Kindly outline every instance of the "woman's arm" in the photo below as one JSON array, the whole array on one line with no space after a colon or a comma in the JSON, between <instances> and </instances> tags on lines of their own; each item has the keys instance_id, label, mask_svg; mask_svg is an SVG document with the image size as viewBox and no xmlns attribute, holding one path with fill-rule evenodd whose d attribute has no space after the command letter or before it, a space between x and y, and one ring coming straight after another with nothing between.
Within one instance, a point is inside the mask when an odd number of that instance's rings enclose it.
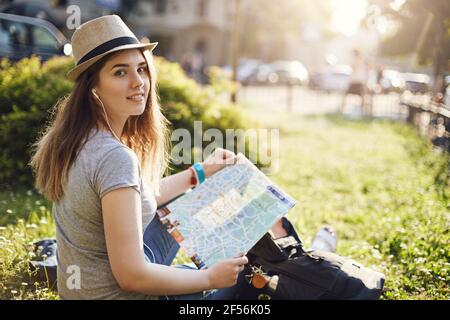
<instances>
[{"instance_id":1,"label":"woman's arm","mask_svg":"<svg viewBox=\"0 0 450 320\"><path fill-rule=\"evenodd\" d=\"M168 202L178 196L184 193L189 189L193 187L190 181L191 175L191 170L188 169L173 175L168 176L163 178L160 183L160 195L155 197L158 207Z\"/></svg>"},{"instance_id":2,"label":"woman's arm","mask_svg":"<svg viewBox=\"0 0 450 320\"><path fill-rule=\"evenodd\" d=\"M123 290L144 293L150 295L168 295L192 293L213 288L222 288L231 286L235 284L239 273L247 262L247 258L243 257L224 260L205 270L192 270L176 268L147 262L144 255L143 244L141 202L139 193L134 188L120 188L106 194L101 200L104 224L104 230L109 260L114 277Z\"/></svg>"},{"instance_id":3,"label":"woman's arm","mask_svg":"<svg viewBox=\"0 0 450 320\"><path fill-rule=\"evenodd\" d=\"M160 185L160 195L156 197L156 201L158 207L168 202L178 196L184 193L193 186L190 181L191 175L191 170L185 170L176 174L163 178ZM207 178L209 177L226 166L234 163L236 155L232 152L218 147L202 164Z\"/></svg>"}]
</instances>

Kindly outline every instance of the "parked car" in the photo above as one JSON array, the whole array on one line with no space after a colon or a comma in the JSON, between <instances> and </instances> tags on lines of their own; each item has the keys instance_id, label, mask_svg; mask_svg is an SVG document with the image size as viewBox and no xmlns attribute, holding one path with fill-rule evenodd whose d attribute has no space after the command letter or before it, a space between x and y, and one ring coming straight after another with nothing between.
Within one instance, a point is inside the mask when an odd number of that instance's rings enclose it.
<instances>
[{"instance_id":1,"label":"parked car","mask_svg":"<svg viewBox=\"0 0 450 320\"><path fill-rule=\"evenodd\" d=\"M48 21L54 25L59 28L63 27L65 21L60 21L51 11L49 7L41 3L34 3L29 1L27 2L22 2L16 3L14 2L10 4L3 8L2 8L1 12L11 14L36 18L42 19Z\"/></svg>"},{"instance_id":2,"label":"parked car","mask_svg":"<svg viewBox=\"0 0 450 320\"><path fill-rule=\"evenodd\" d=\"M271 64L271 70L269 76L269 81L271 78L274 83L282 85L307 85L309 79L307 69L298 61L276 61Z\"/></svg>"},{"instance_id":3,"label":"parked car","mask_svg":"<svg viewBox=\"0 0 450 320\"><path fill-rule=\"evenodd\" d=\"M255 68L250 73L246 78L242 79L242 83L245 85L272 85L276 83L276 77L272 71L272 66L269 64L261 63Z\"/></svg>"},{"instance_id":4,"label":"parked car","mask_svg":"<svg viewBox=\"0 0 450 320\"><path fill-rule=\"evenodd\" d=\"M237 72L237 79L238 81L242 81L246 79L261 63L261 61L256 59L241 59L240 62Z\"/></svg>"},{"instance_id":5,"label":"parked car","mask_svg":"<svg viewBox=\"0 0 450 320\"><path fill-rule=\"evenodd\" d=\"M389 69L384 69L381 74L381 76L379 80L380 90L381 88L381 93L389 93L393 92L400 93L405 89L405 81L400 72L395 70Z\"/></svg>"},{"instance_id":6,"label":"parked car","mask_svg":"<svg viewBox=\"0 0 450 320\"><path fill-rule=\"evenodd\" d=\"M280 61L282 60L271 63L263 64L258 65L243 81L245 84L260 85L305 85L308 83L309 79L308 73L305 67L298 61Z\"/></svg>"},{"instance_id":7,"label":"parked car","mask_svg":"<svg viewBox=\"0 0 450 320\"><path fill-rule=\"evenodd\" d=\"M419 93L424 94L430 91L430 87L431 81L429 76L425 74L415 73L403 73L402 76L405 82L405 90L407 90L414 94Z\"/></svg>"},{"instance_id":8,"label":"parked car","mask_svg":"<svg viewBox=\"0 0 450 320\"><path fill-rule=\"evenodd\" d=\"M258 67L261 63L261 61L257 59L248 59L244 58L246 59L240 59L239 64L237 69L236 80L244 84L245 84L246 79L253 73L257 70ZM222 68L225 73L231 77L232 73L232 66L228 65Z\"/></svg>"},{"instance_id":9,"label":"parked car","mask_svg":"<svg viewBox=\"0 0 450 320\"><path fill-rule=\"evenodd\" d=\"M45 61L56 55L64 55L68 56L73 52L70 44L66 37L53 25L49 22L41 19L22 16L3 13L0 13L0 58L7 58L14 62L26 57L33 55L39 56L44 61Z\"/></svg>"},{"instance_id":10,"label":"parked car","mask_svg":"<svg viewBox=\"0 0 450 320\"><path fill-rule=\"evenodd\" d=\"M310 76L309 87L314 90L324 91L329 93L334 92L345 92L349 86L351 73L351 67L347 65L337 65L318 72Z\"/></svg>"}]
</instances>

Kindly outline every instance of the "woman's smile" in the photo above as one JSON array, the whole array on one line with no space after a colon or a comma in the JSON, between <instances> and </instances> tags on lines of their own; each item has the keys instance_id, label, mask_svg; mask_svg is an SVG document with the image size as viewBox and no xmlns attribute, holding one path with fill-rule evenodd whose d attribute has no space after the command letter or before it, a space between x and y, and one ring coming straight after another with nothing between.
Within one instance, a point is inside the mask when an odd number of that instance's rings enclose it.
<instances>
[{"instance_id":1,"label":"woman's smile","mask_svg":"<svg viewBox=\"0 0 450 320\"><path fill-rule=\"evenodd\" d=\"M144 101L145 100L145 96L144 93L138 93L140 94L135 94L131 96L129 96L125 99L131 100L129 101L140 103Z\"/></svg>"}]
</instances>

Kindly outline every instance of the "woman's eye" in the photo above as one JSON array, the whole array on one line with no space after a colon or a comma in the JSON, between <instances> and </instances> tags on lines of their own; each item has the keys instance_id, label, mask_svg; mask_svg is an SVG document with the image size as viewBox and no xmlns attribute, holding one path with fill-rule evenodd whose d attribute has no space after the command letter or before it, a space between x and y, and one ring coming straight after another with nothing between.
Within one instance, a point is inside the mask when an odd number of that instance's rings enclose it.
<instances>
[{"instance_id":1,"label":"woman's eye","mask_svg":"<svg viewBox=\"0 0 450 320\"><path fill-rule=\"evenodd\" d=\"M141 72L146 72L147 71L147 67L140 67L138 70L138 72L143 73Z\"/></svg>"},{"instance_id":2,"label":"woman's eye","mask_svg":"<svg viewBox=\"0 0 450 320\"><path fill-rule=\"evenodd\" d=\"M125 72L124 70L119 70L115 72L114 75L117 76L122 76L126 73Z\"/></svg>"}]
</instances>

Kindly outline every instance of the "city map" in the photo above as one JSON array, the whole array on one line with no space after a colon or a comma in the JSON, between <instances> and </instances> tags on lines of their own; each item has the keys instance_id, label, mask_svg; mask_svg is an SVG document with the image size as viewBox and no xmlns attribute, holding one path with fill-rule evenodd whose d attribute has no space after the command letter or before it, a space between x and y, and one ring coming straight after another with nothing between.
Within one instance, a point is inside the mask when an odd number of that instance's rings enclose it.
<instances>
[{"instance_id":1,"label":"city map","mask_svg":"<svg viewBox=\"0 0 450 320\"><path fill-rule=\"evenodd\" d=\"M209 178L202 184L157 211L160 220L166 226L168 231L192 259L195 264L200 268L208 267L220 260L235 257L240 253L245 253L268 231L277 219L284 216L297 202L278 188L255 166L243 155L239 152L236 164L225 168L221 170Z\"/></svg>"}]
</instances>

